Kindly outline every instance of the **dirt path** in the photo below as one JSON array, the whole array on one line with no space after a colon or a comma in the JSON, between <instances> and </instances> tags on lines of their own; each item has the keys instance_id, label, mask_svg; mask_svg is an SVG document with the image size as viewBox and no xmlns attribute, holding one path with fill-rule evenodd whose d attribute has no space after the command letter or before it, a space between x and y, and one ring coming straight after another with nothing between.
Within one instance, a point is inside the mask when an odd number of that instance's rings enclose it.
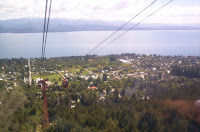
<instances>
[{"instance_id":1,"label":"dirt path","mask_svg":"<svg viewBox=\"0 0 200 132\"><path fill-rule=\"evenodd\" d=\"M28 59L28 63L29 71L29 85L33 84L32 83L31 70L30 59Z\"/></svg>"},{"instance_id":2,"label":"dirt path","mask_svg":"<svg viewBox=\"0 0 200 132\"><path fill-rule=\"evenodd\" d=\"M62 75L61 71L58 71L58 73L62 76L63 80L65 78L63 74Z\"/></svg>"}]
</instances>

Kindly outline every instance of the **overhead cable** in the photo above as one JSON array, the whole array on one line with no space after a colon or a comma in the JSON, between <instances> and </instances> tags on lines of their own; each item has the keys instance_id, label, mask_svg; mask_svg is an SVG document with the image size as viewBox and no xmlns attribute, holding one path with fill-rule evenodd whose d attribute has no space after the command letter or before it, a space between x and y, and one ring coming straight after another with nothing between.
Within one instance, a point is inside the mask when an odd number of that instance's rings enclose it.
<instances>
[{"instance_id":1,"label":"overhead cable","mask_svg":"<svg viewBox=\"0 0 200 132\"><path fill-rule=\"evenodd\" d=\"M42 48L42 51L41 58L45 57L44 56L44 42L45 38L46 24L46 18L47 10L48 0L46 0L45 13L44 21L43 34Z\"/></svg>"},{"instance_id":2,"label":"overhead cable","mask_svg":"<svg viewBox=\"0 0 200 132\"><path fill-rule=\"evenodd\" d=\"M158 9L156 10L152 13L143 19L139 22L137 23L133 26L117 37L103 47L93 54L99 53L98 52L100 51L116 40L122 36L126 33L131 30L138 25L144 21L148 18L150 17L157 12L167 5L173 1L174 0L171 0L165 4Z\"/></svg>"},{"instance_id":3,"label":"overhead cable","mask_svg":"<svg viewBox=\"0 0 200 132\"><path fill-rule=\"evenodd\" d=\"M49 24L50 16L51 12L51 8L52 0L50 0L50 4L48 16L47 26L46 30L46 34L44 48L44 52L43 55L44 53L43 57L44 57L46 48L47 37Z\"/></svg>"},{"instance_id":4,"label":"overhead cable","mask_svg":"<svg viewBox=\"0 0 200 132\"><path fill-rule=\"evenodd\" d=\"M134 19L147 9L157 1L158 0L156 0L154 1L149 5L146 7L141 11L133 17L123 25L115 31L100 43L96 46L90 51L85 55L88 55L102 44L117 32L125 26Z\"/></svg>"}]
</instances>

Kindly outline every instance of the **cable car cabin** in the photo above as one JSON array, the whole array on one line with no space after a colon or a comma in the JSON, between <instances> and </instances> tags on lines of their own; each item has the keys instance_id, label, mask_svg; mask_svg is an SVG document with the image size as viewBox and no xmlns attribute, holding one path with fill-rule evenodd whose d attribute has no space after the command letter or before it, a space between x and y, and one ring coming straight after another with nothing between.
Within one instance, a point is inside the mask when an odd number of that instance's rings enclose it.
<instances>
[{"instance_id":1,"label":"cable car cabin","mask_svg":"<svg viewBox=\"0 0 200 132\"><path fill-rule=\"evenodd\" d=\"M42 83L38 83L38 87L41 88L42 88Z\"/></svg>"},{"instance_id":2,"label":"cable car cabin","mask_svg":"<svg viewBox=\"0 0 200 132\"><path fill-rule=\"evenodd\" d=\"M65 88L69 87L68 86L68 80L67 79L63 79L62 82L62 86Z\"/></svg>"},{"instance_id":3,"label":"cable car cabin","mask_svg":"<svg viewBox=\"0 0 200 132\"><path fill-rule=\"evenodd\" d=\"M45 89L47 89L47 85L48 86L45 81L48 81L46 80L41 80L39 81L38 82L38 88L43 88L44 85L45 87Z\"/></svg>"},{"instance_id":4,"label":"cable car cabin","mask_svg":"<svg viewBox=\"0 0 200 132\"><path fill-rule=\"evenodd\" d=\"M44 80L39 80L38 83L38 88L42 88L42 87L44 84Z\"/></svg>"}]
</instances>

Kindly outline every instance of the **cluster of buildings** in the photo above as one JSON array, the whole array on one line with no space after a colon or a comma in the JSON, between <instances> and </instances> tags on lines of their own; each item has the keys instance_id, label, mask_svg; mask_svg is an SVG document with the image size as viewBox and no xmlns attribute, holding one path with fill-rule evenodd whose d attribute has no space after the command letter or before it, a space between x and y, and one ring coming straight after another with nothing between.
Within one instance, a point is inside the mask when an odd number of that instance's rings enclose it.
<instances>
[{"instance_id":1,"label":"cluster of buildings","mask_svg":"<svg viewBox=\"0 0 200 132\"><path fill-rule=\"evenodd\" d=\"M82 70L74 68L71 72L70 70L61 71L57 69L50 71L49 71L44 68L43 67L42 72L49 74L58 74L58 72L62 73L63 74L65 78L76 79L78 77L82 79L87 80L91 78L94 79L104 79L104 75L106 74L107 81L108 80L120 80L124 78L130 78L134 77L138 78L139 77L145 80L153 78L159 81L170 78L174 78L173 77L170 73L170 72L174 66L185 67L192 67L190 68L197 67L200 63L200 57L194 56L173 56L175 57L167 56L145 55L137 55L133 54L135 55L122 55L117 56L117 61L122 63L118 65L107 65L108 69L104 69L105 66L95 67L93 68L96 70L92 70L89 68L82 68ZM22 74L24 74L23 80L26 84L29 80L27 74L30 74L25 70L25 73L22 73L19 69L19 65L15 65L14 63L9 65L9 66L5 68L4 66L1 67L0 80L5 82L5 88L8 90L12 90L17 84L17 80L23 78L21 78ZM36 74L39 74L37 63L37 60L33 59L32 58L31 65L32 63L31 72L32 72ZM111 93L113 92L111 89L110 93L106 93L106 91L100 95L99 94L100 100L104 100L106 95ZM95 85L92 85L88 86L89 91L90 90L98 90L98 87L93 86ZM27 69L29 66L25 64L25 65L21 66L21 70L22 68ZM36 78L36 85L42 79L40 78ZM52 64L50 63L49 63L49 67L55 67L50 65ZM49 80L49 85L51 85L51 83ZM148 100L148 97L144 97L142 98L147 98ZM16 71L13 69L17 69ZM89 62L92 63L94 62Z\"/></svg>"},{"instance_id":2,"label":"cluster of buildings","mask_svg":"<svg viewBox=\"0 0 200 132\"><path fill-rule=\"evenodd\" d=\"M12 72L10 71L6 74L4 70L4 67L1 67L3 72L1 73L0 74L0 81L4 81L5 82L4 85L5 83L4 88L7 90L13 90L15 86L16 87L17 86L17 82L18 78L21 74L17 72Z\"/></svg>"}]
</instances>

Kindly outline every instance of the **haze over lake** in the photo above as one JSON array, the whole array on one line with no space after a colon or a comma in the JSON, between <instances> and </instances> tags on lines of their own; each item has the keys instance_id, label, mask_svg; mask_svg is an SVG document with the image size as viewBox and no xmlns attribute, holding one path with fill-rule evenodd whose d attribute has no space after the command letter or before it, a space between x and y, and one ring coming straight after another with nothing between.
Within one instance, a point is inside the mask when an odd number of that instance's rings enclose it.
<instances>
[{"instance_id":1,"label":"haze over lake","mask_svg":"<svg viewBox=\"0 0 200 132\"><path fill-rule=\"evenodd\" d=\"M97 55L116 54L127 53L148 54L171 55L181 55L186 56L190 55L195 56L200 56L200 31L198 30L151 30L139 30L137 31L131 31L126 34L119 39L112 43L97 54ZM114 31L81 31L77 32L66 32L48 33L48 36L45 56L48 57L71 56L75 56L84 55L92 49L97 45L104 39L110 35ZM4 58L35 57L41 57L42 39L42 33L0 33L0 58ZM96 51L102 47L124 31L120 31L120 32L116 34L98 48ZM91 54L95 52L94 50Z\"/></svg>"}]
</instances>

